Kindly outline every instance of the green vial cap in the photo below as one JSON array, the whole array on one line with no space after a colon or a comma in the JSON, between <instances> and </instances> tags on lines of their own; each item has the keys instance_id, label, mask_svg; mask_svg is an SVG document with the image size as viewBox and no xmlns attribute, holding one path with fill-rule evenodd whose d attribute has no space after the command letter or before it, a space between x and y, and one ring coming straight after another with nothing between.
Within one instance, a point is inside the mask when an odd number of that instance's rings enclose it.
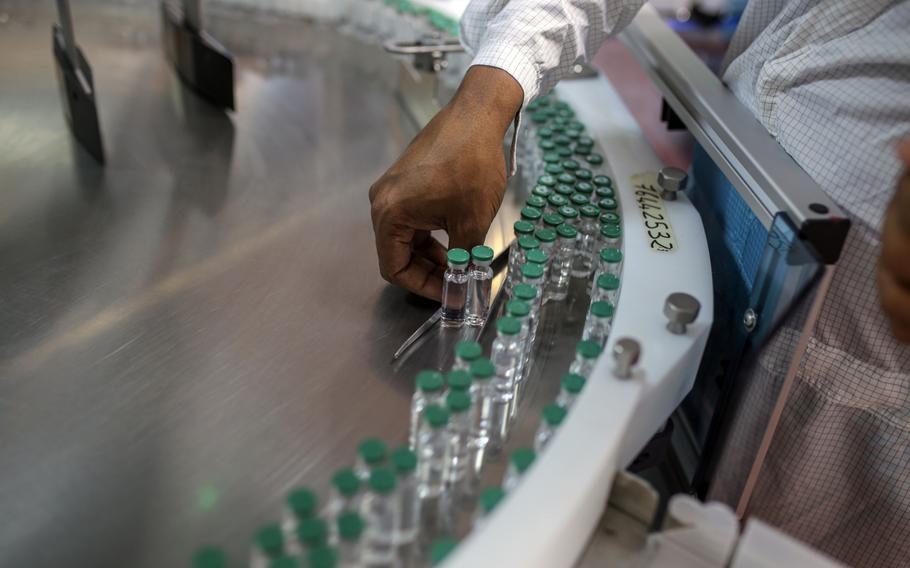
<instances>
[{"instance_id":1,"label":"green vial cap","mask_svg":"<svg viewBox=\"0 0 910 568\"><path fill-rule=\"evenodd\" d=\"M550 138L554 135L551 129L546 127L542 127L537 129L537 135L539 138L546 139Z\"/></svg>"},{"instance_id":2,"label":"green vial cap","mask_svg":"<svg viewBox=\"0 0 910 568\"><path fill-rule=\"evenodd\" d=\"M557 153L553 152L547 152L542 156L542 160L547 163L557 163L561 162L560 157Z\"/></svg>"},{"instance_id":3,"label":"green vial cap","mask_svg":"<svg viewBox=\"0 0 910 568\"><path fill-rule=\"evenodd\" d=\"M447 375L447 380L448 386L451 391L467 391L470 387L472 383L472 379L470 374L468 371L461 369L450 371Z\"/></svg>"},{"instance_id":4,"label":"green vial cap","mask_svg":"<svg viewBox=\"0 0 910 568\"><path fill-rule=\"evenodd\" d=\"M608 176L604 175L598 175L593 178L593 182L595 186L602 187L612 187L613 185L612 179Z\"/></svg>"},{"instance_id":5,"label":"green vial cap","mask_svg":"<svg viewBox=\"0 0 910 568\"><path fill-rule=\"evenodd\" d=\"M546 198L538 195L530 195L526 201L526 206L535 208L539 209L543 209L547 203Z\"/></svg>"},{"instance_id":6,"label":"green vial cap","mask_svg":"<svg viewBox=\"0 0 910 568\"><path fill-rule=\"evenodd\" d=\"M536 457L536 454L533 449L527 448L519 448L513 452L510 458L510 462L518 473L524 473L533 463Z\"/></svg>"},{"instance_id":7,"label":"green vial cap","mask_svg":"<svg viewBox=\"0 0 910 568\"><path fill-rule=\"evenodd\" d=\"M544 224L551 228L550 230L555 230L556 228L564 223L564 219L559 214L553 213L548 213L550 214L545 214L543 218Z\"/></svg>"},{"instance_id":8,"label":"green vial cap","mask_svg":"<svg viewBox=\"0 0 910 568\"><path fill-rule=\"evenodd\" d=\"M482 356L482 348L479 343L474 341L462 340L455 344L455 355L460 359L467 362L471 362Z\"/></svg>"},{"instance_id":9,"label":"green vial cap","mask_svg":"<svg viewBox=\"0 0 910 568\"><path fill-rule=\"evenodd\" d=\"M595 191L597 197L600 199L608 198L613 199L615 198L615 192L613 188L609 187L598 187Z\"/></svg>"},{"instance_id":10,"label":"green vial cap","mask_svg":"<svg viewBox=\"0 0 910 568\"><path fill-rule=\"evenodd\" d=\"M577 145L591 147L594 145L594 141L591 137L587 136L580 136L576 143Z\"/></svg>"},{"instance_id":11,"label":"green vial cap","mask_svg":"<svg viewBox=\"0 0 910 568\"><path fill-rule=\"evenodd\" d=\"M527 251L525 258L526 261L535 265L541 265L546 264L549 259L549 255L543 250L538 248L533 250Z\"/></svg>"},{"instance_id":12,"label":"green vial cap","mask_svg":"<svg viewBox=\"0 0 910 568\"><path fill-rule=\"evenodd\" d=\"M416 379L416 386L420 391L428 393L433 393L441 391L444 385L443 377L438 371L430 370L423 370L418 373Z\"/></svg>"},{"instance_id":13,"label":"green vial cap","mask_svg":"<svg viewBox=\"0 0 910 568\"><path fill-rule=\"evenodd\" d=\"M449 250L447 254L447 259L450 264L458 266L461 265L467 265L470 259L470 255L466 250L459 248L454 248Z\"/></svg>"},{"instance_id":14,"label":"green vial cap","mask_svg":"<svg viewBox=\"0 0 910 568\"><path fill-rule=\"evenodd\" d=\"M538 147L545 152L553 151L556 147L556 144L550 139L544 138L538 141Z\"/></svg>"},{"instance_id":15,"label":"green vial cap","mask_svg":"<svg viewBox=\"0 0 910 568\"><path fill-rule=\"evenodd\" d=\"M556 234L554 230L546 228L539 228L535 233L535 237L542 243L550 243L554 242L556 238Z\"/></svg>"},{"instance_id":16,"label":"green vial cap","mask_svg":"<svg viewBox=\"0 0 910 568\"><path fill-rule=\"evenodd\" d=\"M471 256L474 262L477 263L491 262L494 256L494 252L492 248L482 245L471 248Z\"/></svg>"},{"instance_id":17,"label":"green vial cap","mask_svg":"<svg viewBox=\"0 0 910 568\"><path fill-rule=\"evenodd\" d=\"M584 146L576 144L574 149L574 153L582 157L589 155L592 151L591 147L587 146Z\"/></svg>"},{"instance_id":18,"label":"green vial cap","mask_svg":"<svg viewBox=\"0 0 910 568\"><path fill-rule=\"evenodd\" d=\"M562 389L571 394L575 395L581 392L585 384L586 380L583 376L575 373L567 373L562 377L561 382Z\"/></svg>"},{"instance_id":19,"label":"green vial cap","mask_svg":"<svg viewBox=\"0 0 910 568\"><path fill-rule=\"evenodd\" d=\"M395 489L396 481L394 474L390 470L381 468L373 470L370 474L369 481L370 488L373 492L381 494L389 494ZM448 412L436 405L430 405L424 412L429 413L433 408L437 408L444 413L446 423L448 419Z\"/></svg>"},{"instance_id":20,"label":"green vial cap","mask_svg":"<svg viewBox=\"0 0 910 568\"><path fill-rule=\"evenodd\" d=\"M546 122L549 118L548 113L541 111L534 111L531 116L531 120L536 124L542 124Z\"/></svg>"},{"instance_id":21,"label":"green vial cap","mask_svg":"<svg viewBox=\"0 0 910 568\"><path fill-rule=\"evenodd\" d=\"M541 185L545 187L553 187L557 184L557 180L554 176L545 174L539 177L537 181L537 185Z\"/></svg>"},{"instance_id":22,"label":"green vial cap","mask_svg":"<svg viewBox=\"0 0 910 568\"><path fill-rule=\"evenodd\" d=\"M283 556L278 558L273 559L269 564L269 568L299 568L300 564L298 559L293 557L287 556Z\"/></svg>"},{"instance_id":23,"label":"green vial cap","mask_svg":"<svg viewBox=\"0 0 910 568\"><path fill-rule=\"evenodd\" d=\"M314 516L317 512L318 502L316 493L307 488L298 488L291 491L286 498L286 502L288 507L298 519L302 519Z\"/></svg>"},{"instance_id":24,"label":"green vial cap","mask_svg":"<svg viewBox=\"0 0 910 568\"><path fill-rule=\"evenodd\" d=\"M523 317L528 316L530 312L530 307L528 303L520 300L510 300L506 306L507 313L512 316L520 318Z\"/></svg>"},{"instance_id":25,"label":"green vial cap","mask_svg":"<svg viewBox=\"0 0 910 568\"><path fill-rule=\"evenodd\" d=\"M473 379L488 379L493 377L496 372L494 365L488 358L482 358L473 362L469 368Z\"/></svg>"},{"instance_id":26,"label":"green vial cap","mask_svg":"<svg viewBox=\"0 0 910 568\"><path fill-rule=\"evenodd\" d=\"M426 407L424 414L424 421L432 428L439 428L447 425L450 417L448 410L439 405L434 404Z\"/></svg>"},{"instance_id":27,"label":"green vial cap","mask_svg":"<svg viewBox=\"0 0 910 568\"><path fill-rule=\"evenodd\" d=\"M564 206L568 204L568 200L561 195L557 194L553 194L548 197L548 203L555 208L559 208Z\"/></svg>"},{"instance_id":28,"label":"green vial cap","mask_svg":"<svg viewBox=\"0 0 910 568\"><path fill-rule=\"evenodd\" d=\"M278 557L283 553L284 545L284 539L282 531L279 525L275 524L269 524L261 527L257 532L255 536L255 541L256 545L267 557L272 558Z\"/></svg>"},{"instance_id":29,"label":"green vial cap","mask_svg":"<svg viewBox=\"0 0 910 568\"><path fill-rule=\"evenodd\" d=\"M599 256L602 261L608 263L613 264L621 262L622 258L622 253L620 249L607 247L602 249Z\"/></svg>"},{"instance_id":30,"label":"green vial cap","mask_svg":"<svg viewBox=\"0 0 910 568\"><path fill-rule=\"evenodd\" d=\"M553 105L556 109L560 110L565 109L569 109L571 108L569 104L567 102L559 100L555 100L554 102L553 100Z\"/></svg>"},{"instance_id":31,"label":"green vial cap","mask_svg":"<svg viewBox=\"0 0 910 568\"><path fill-rule=\"evenodd\" d=\"M338 471L332 476L332 484L337 492L343 496L350 497L356 494L360 486L360 480L356 473L351 468L346 468Z\"/></svg>"},{"instance_id":32,"label":"green vial cap","mask_svg":"<svg viewBox=\"0 0 910 568\"><path fill-rule=\"evenodd\" d=\"M561 425L567 414L567 410L563 407L554 403L545 406L542 412L543 419L549 426L554 427Z\"/></svg>"},{"instance_id":33,"label":"green vial cap","mask_svg":"<svg viewBox=\"0 0 910 568\"><path fill-rule=\"evenodd\" d=\"M439 538L432 543L429 554L431 566L440 566L445 559L457 546L457 541L451 538Z\"/></svg>"},{"instance_id":34,"label":"green vial cap","mask_svg":"<svg viewBox=\"0 0 910 568\"><path fill-rule=\"evenodd\" d=\"M483 490L480 495L479 500L480 507L485 515L490 513L499 503L505 496L505 491L499 487L490 487Z\"/></svg>"},{"instance_id":35,"label":"green vial cap","mask_svg":"<svg viewBox=\"0 0 910 568\"><path fill-rule=\"evenodd\" d=\"M548 174L553 175L557 175L563 172L562 166L556 163L550 163L545 166L544 171Z\"/></svg>"},{"instance_id":36,"label":"green vial cap","mask_svg":"<svg viewBox=\"0 0 910 568\"><path fill-rule=\"evenodd\" d=\"M561 164L564 169L568 171L574 171L578 170L581 166L576 160L568 159L569 160L564 160Z\"/></svg>"},{"instance_id":37,"label":"green vial cap","mask_svg":"<svg viewBox=\"0 0 910 568\"><path fill-rule=\"evenodd\" d=\"M448 394L446 398L446 405L450 413L460 413L469 409L471 402L471 398L466 392L453 391ZM416 456L415 458L415 466L416 464Z\"/></svg>"},{"instance_id":38,"label":"green vial cap","mask_svg":"<svg viewBox=\"0 0 910 568\"><path fill-rule=\"evenodd\" d=\"M554 134L554 137L559 134L563 134L565 130L565 126L561 124L557 124L555 123L551 125L551 128Z\"/></svg>"},{"instance_id":39,"label":"green vial cap","mask_svg":"<svg viewBox=\"0 0 910 568\"><path fill-rule=\"evenodd\" d=\"M558 175L557 178L557 183L573 186L577 180L575 176L570 173L565 172ZM573 190L574 193L574 187Z\"/></svg>"},{"instance_id":40,"label":"green vial cap","mask_svg":"<svg viewBox=\"0 0 910 568\"><path fill-rule=\"evenodd\" d=\"M359 539L362 534L365 527L364 521L360 514L354 511L344 511L339 514L336 522L339 536L342 540L349 541L355 541Z\"/></svg>"},{"instance_id":41,"label":"green vial cap","mask_svg":"<svg viewBox=\"0 0 910 568\"><path fill-rule=\"evenodd\" d=\"M538 209L534 207L529 207L525 206L527 207L522 208L520 213L521 215L521 219L528 222L535 222L539 220L542 216L542 212Z\"/></svg>"},{"instance_id":42,"label":"green vial cap","mask_svg":"<svg viewBox=\"0 0 910 568\"><path fill-rule=\"evenodd\" d=\"M497 329L499 333L510 336L520 334L521 326L521 322L516 318L508 316L504 316L497 319Z\"/></svg>"},{"instance_id":43,"label":"green vial cap","mask_svg":"<svg viewBox=\"0 0 910 568\"><path fill-rule=\"evenodd\" d=\"M604 159L602 155L596 153L592 153L586 156L586 161L590 164L595 166L603 164Z\"/></svg>"},{"instance_id":44,"label":"green vial cap","mask_svg":"<svg viewBox=\"0 0 910 568\"><path fill-rule=\"evenodd\" d=\"M544 272L544 268L542 265L532 262L528 262L522 266L521 271L523 277L533 280L538 279L543 277Z\"/></svg>"},{"instance_id":45,"label":"green vial cap","mask_svg":"<svg viewBox=\"0 0 910 568\"><path fill-rule=\"evenodd\" d=\"M588 204L580 207L579 210L581 216L586 218L597 219L600 213L598 208L592 205Z\"/></svg>"},{"instance_id":46,"label":"green vial cap","mask_svg":"<svg viewBox=\"0 0 910 568\"><path fill-rule=\"evenodd\" d=\"M614 198L602 198L598 203L599 209L606 211L613 211L617 209L618 205Z\"/></svg>"},{"instance_id":47,"label":"green vial cap","mask_svg":"<svg viewBox=\"0 0 910 568\"><path fill-rule=\"evenodd\" d=\"M567 136L563 134L558 135L554 136L553 141L558 146L567 146L571 144L572 140Z\"/></svg>"},{"instance_id":48,"label":"green vial cap","mask_svg":"<svg viewBox=\"0 0 910 568\"><path fill-rule=\"evenodd\" d=\"M323 519L316 517L311 517L300 521L297 526L296 532L299 541L303 544L310 548L321 546L326 544L327 533L328 533L326 524Z\"/></svg>"},{"instance_id":49,"label":"green vial cap","mask_svg":"<svg viewBox=\"0 0 910 568\"><path fill-rule=\"evenodd\" d=\"M567 119L573 118L575 114L573 110L569 108L564 108L566 109L560 109L558 115ZM566 122L568 123L568 119Z\"/></svg>"},{"instance_id":50,"label":"green vial cap","mask_svg":"<svg viewBox=\"0 0 910 568\"><path fill-rule=\"evenodd\" d=\"M358 451L361 458L367 465L374 466L380 464L385 461L387 454L387 446L383 441L377 438L369 438L362 441L358 447Z\"/></svg>"},{"instance_id":51,"label":"green vial cap","mask_svg":"<svg viewBox=\"0 0 910 568\"><path fill-rule=\"evenodd\" d=\"M553 118L557 115L557 111L553 108L546 108L541 111L549 118Z\"/></svg>"},{"instance_id":52,"label":"green vial cap","mask_svg":"<svg viewBox=\"0 0 910 568\"><path fill-rule=\"evenodd\" d=\"M193 568L227 568L227 557L223 550L213 547L206 547L198 551L194 554L192 562Z\"/></svg>"},{"instance_id":53,"label":"green vial cap","mask_svg":"<svg viewBox=\"0 0 910 568\"><path fill-rule=\"evenodd\" d=\"M541 197L545 199L552 194L552 189L549 187L541 185L535 185L532 191L532 195Z\"/></svg>"},{"instance_id":54,"label":"green vial cap","mask_svg":"<svg viewBox=\"0 0 910 568\"><path fill-rule=\"evenodd\" d=\"M519 247L524 251L528 251L539 248L540 243L535 237L529 236L523 236L518 239L518 243Z\"/></svg>"},{"instance_id":55,"label":"green vial cap","mask_svg":"<svg viewBox=\"0 0 910 568\"><path fill-rule=\"evenodd\" d=\"M528 235L533 234L534 230L534 225L528 221L520 220L514 223L513 228L516 236L521 235Z\"/></svg>"},{"instance_id":56,"label":"green vial cap","mask_svg":"<svg viewBox=\"0 0 910 568\"><path fill-rule=\"evenodd\" d=\"M614 307L611 303L604 301L596 301L591 303L591 312L595 317L604 318L612 318L614 314Z\"/></svg>"},{"instance_id":57,"label":"green vial cap","mask_svg":"<svg viewBox=\"0 0 910 568\"><path fill-rule=\"evenodd\" d=\"M579 341L576 347L576 353L585 359L595 359L600 355L602 348L597 342L590 340Z\"/></svg>"},{"instance_id":58,"label":"green vial cap","mask_svg":"<svg viewBox=\"0 0 910 568\"><path fill-rule=\"evenodd\" d=\"M575 227L567 223L563 223L557 228L557 232L560 237L565 238L569 238L573 239L577 237L577 231Z\"/></svg>"},{"instance_id":59,"label":"green vial cap","mask_svg":"<svg viewBox=\"0 0 910 568\"><path fill-rule=\"evenodd\" d=\"M415 453L407 447L402 447L397 449L392 453L391 458L392 464L396 472L400 474L406 474L415 470L417 465L417 457Z\"/></svg>"},{"instance_id":60,"label":"green vial cap","mask_svg":"<svg viewBox=\"0 0 910 568\"><path fill-rule=\"evenodd\" d=\"M603 212L600 217L600 222L603 224L614 224L618 225L620 222L620 217L617 213L613 212Z\"/></svg>"},{"instance_id":61,"label":"green vial cap","mask_svg":"<svg viewBox=\"0 0 910 568\"><path fill-rule=\"evenodd\" d=\"M337 564L337 553L333 548L326 546L322 546L313 549L309 552L308 557L309 568L336 568Z\"/></svg>"},{"instance_id":62,"label":"green vial cap","mask_svg":"<svg viewBox=\"0 0 910 568\"><path fill-rule=\"evenodd\" d=\"M559 208L558 212L562 217L568 221L573 220L578 218L579 214L578 210L573 207L567 205Z\"/></svg>"},{"instance_id":63,"label":"green vial cap","mask_svg":"<svg viewBox=\"0 0 910 568\"><path fill-rule=\"evenodd\" d=\"M567 123L567 129L565 135L571 139L576 140L581 136L581 131L573 127L571 123Z\"/></svg>"},{"instance_id":64,"label":"green vial cap","mask_svg":"<svg viewBox=\"0 0 910 568\"><path fill-rule=\"evenodd\" d=\"M611 274L604 273L599 276L597 280L597 284L598 288L607 291L613 291L619 288L620 281L615 275Z\"/></svg>"},{"instance_id":65,"label":"green vial cap","mask_svg":"<svg viewBox=\"0 0 910 568\"><path fill-rule=\"evenodd\" d=\"M576 184L575 189L577 193L582 194L589 196L593 193L594 189L593 185L587 181L580 181Z\"/></svg>"},{"instance_id":66,"label":"green vial cap","mask_svg":"<svg viewBox=\"0 0 910 568\"><path fill-rule=\"evenodd\" d=\"M538 292L537 288L528 284L522 283L514 285L512 292L514 298L526 302L532 302L538 296Z\"/></svg>"},{"instance_id":67,"label":"green vial cap","mask_svg":"<svg viewBox=\"0 0 910 568\"><path fill-rule=\"evenodd\" d=\"M583 168L581 168L574 172L575 177L576 176L577 180L585 182L589 182L593 179L593 174L591 170Z\"/></svg>"},{"instance_id":68,"label":"green vial cap","mask_svg":"<svg viewBox=\"0 0 910 568\"><path fill-rule=\"evenodd\" d=\"M574 207L579 208L589 205L589 197L582 193L574 193L570 198L570 202ZM597 214L594 215L596 218Z\"/></svg>"},{"instance_id":69,"label":"green vial cap","mask_svg":"<svg viewBox=\"0 0 910 568\"><path fill-rule=\"evenodd\" d=\"M555 188L555 192L560 195L568 199L575 191L573 186L567 183L559 183ZM562 175L559 176L562 177Z\"/></svg>"},{"instance_id":70,"label":"green vial cap","mask_svg":"<svg viewBox=\"0 0 910 568\"><path fill-rule=\"evenodd\" d=\"M571 148L567 146L561 146L556 148L555 152L560 156L560 158L564 159L568 158L572 156L573 152Z\"/></svg>"},{"instance_id":71,"label":"green vial cap","mask_svg":"<svg viewBox=\"0 0 910 568\"><path fill-rule=\"evenodd\" d=\"M606 238L615 239L619 238L621 235L621 229L619 225L615 224L605 224L601 226L601 235Z\"/></svg>"},{"instance_id":72,"label":"green vial cap","mask_svg":"<svg viewBox=\"0 0 910 568\"><path fill-rule=\"evenodd\" d=\"M567 125L568 128L582 132L584 131L585 127L580 121L576 120L570 120L568 124Z\"/></svg>"}]
</instances>

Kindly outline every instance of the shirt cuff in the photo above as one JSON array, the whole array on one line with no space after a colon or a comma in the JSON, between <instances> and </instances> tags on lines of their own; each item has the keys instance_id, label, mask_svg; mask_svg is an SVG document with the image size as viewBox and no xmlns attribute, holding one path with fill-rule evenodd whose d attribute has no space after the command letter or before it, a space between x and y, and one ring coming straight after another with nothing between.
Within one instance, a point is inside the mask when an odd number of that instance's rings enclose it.
<instances>
[{"instance_id":1,"label":"shirt cuff","mask_svg":"<svg viewBox=\"0 0 910 568\"><path fill-rule=\"evenodd\" d=\"M470 65L482 65L501 69L513 77L519 84L523 90L524 97L522 109L539 93L540 76L537 65L532 57L512 46L493 43L489 42L479 48Z\"/></svg>"}]
</instances>

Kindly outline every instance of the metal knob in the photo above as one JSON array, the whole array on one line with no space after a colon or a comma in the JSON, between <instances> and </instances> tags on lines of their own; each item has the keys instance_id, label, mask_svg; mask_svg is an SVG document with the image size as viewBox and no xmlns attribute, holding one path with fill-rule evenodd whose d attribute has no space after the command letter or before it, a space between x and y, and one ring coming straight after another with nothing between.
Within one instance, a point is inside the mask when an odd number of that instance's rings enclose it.
<instances>
[{"instance_id":1,"label":"metal knob","mask_svg":"<svg viewBox=\"0 0 910 568\"><path fill-rule=\"evenodd\" d=\"M664 167L659 170L658 175L658 184L662 189L661 195L664 200L672 201L676 199L676 193L683 188L687 180L687 172L681 169L673 167Z\"/></svg>"},{"instance_id":2,"label":"metal knob","mask_svg":"<svg viewBox=\"0 0 910 568\"><path fill-rule=\"evenodd\" d=\"M665 302L663 311L668 320L667 329L674 334L685 334L687 325L693 322L698 316L700 309L700 304L698 300L689 294L683 293L673 293L668 296Z\"/></svg>"},{"instance_id":3,"label":"metal knob","mask_svg":"<svg viewBox=\"0 0 910 568\"><path fill-rule=\"evenodd\" d=\"M612 353L615 363L614 373L621 378L627 378L631 377L633 367L636 365L640 357L641 351L640 343L632 338L620 338L614 344Z\"/></svg>"}]
</instances>

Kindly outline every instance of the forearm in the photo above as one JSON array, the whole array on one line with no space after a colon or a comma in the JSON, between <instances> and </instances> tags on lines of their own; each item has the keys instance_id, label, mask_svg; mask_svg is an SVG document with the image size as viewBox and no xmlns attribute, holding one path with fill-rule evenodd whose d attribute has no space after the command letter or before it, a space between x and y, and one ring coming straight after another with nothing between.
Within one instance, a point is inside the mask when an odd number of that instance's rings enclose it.
<instances>
[{"instance_id":1,"label":"forearm","mask_svg":"<svg viewBox=\"0 0 910 568\"><path fill-rule=\"evenodd\" d=\"M501 140L522 105L523 93L521 86L510 74L500 69L486 66L472 66L466 74L457 92L448 106L450 111L455 119L475 122Z\"/></svg>"}]
</instances>

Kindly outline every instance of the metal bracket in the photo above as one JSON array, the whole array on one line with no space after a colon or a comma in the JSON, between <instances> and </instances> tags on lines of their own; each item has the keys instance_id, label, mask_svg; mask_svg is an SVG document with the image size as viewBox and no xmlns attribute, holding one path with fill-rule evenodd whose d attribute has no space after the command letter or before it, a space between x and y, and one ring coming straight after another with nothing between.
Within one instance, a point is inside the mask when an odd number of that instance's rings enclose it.
<instances>
[{"instance_id":1,"label":"metal bracket","mask_svg":"<svg viewBox=\"0 0 910 568\"><path fill-rule=\"evenodd\" d=\"M434 38L422 38L413 42L388 41L383 44L384 49L389 53L401 55L412 55L415 69L426 72L436 73L447 67L446 54L451 53L463 52L464 48L459 42L446 40L440 41Z\"/></svg>"}]
</instances>

